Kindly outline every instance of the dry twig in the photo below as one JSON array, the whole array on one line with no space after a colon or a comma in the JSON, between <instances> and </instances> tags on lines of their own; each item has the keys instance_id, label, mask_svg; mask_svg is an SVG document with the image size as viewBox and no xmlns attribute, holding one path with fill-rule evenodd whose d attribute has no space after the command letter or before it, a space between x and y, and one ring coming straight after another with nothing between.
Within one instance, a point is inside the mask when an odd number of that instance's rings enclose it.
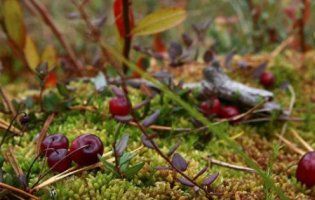
<instances>
[{"instance_id":1,"label":"dry twig","mask_svg":"<svg viewBox=\"0 0 315 200\"><path fill-rule=\"evenodd\" d=\"M22 190L12 186L0 182L0 187L4 188L11 191L21 195L25 197L27 197L34 200L38 200L41 199L33 195Z\"/></svg>"},{"instance_id":2,"label":"dry twig","mask_svg":"<svg viewBox=\"0 0 315 200\"><path fill-rule=\"evenodd\" d=\"M36 151L38 156L40 153L40 146L45 137L46 137L48 129L53 120L55 116L55 113L52 113L46 120L42 129L37 140Z\"/></svg>"}]
</instances>

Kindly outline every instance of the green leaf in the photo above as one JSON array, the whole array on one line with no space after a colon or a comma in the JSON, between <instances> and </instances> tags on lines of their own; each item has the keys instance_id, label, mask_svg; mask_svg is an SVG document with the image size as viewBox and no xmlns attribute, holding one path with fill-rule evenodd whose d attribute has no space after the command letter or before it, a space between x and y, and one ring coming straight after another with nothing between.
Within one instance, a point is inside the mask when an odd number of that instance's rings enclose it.
<instances>
[{"instance_id":1,"label":"green leaf","mask_svg":"<svg viewBox=\"0 0 315 200\"><path fill-rule=\"evenodd\" d=\"M132 31L132 35L136 36L143 35L148 35L158 33L164 31L182 23L186 18L187 16L186 10L185 10L181 8L165 8L167 9L162 9L154 12L148 15L140 21L137 25Z\"/></svg>"},{"instance_id":2,"label":"green leaf","mask_svg":"<svg viewBox=\"0 0 315 200\"><path fill-rule=\"evenodd\" d=\"M41 58L41 62L47 62L48 66L48 71L54 70L53 69L57 64L57 54L56 50L54 46L49 44L49 45L46 46L42 54Z\"/></svg>"},{"instance_id":3,"label":"green leaf","mask_svg":"<svg viewBox=\"0 0 315 200\"><path fill-rule=\"evenodd\" d=\"M64 97L69 97L69 90L67 88L64 84L58 83L57 85L57 89L60 94Z\"/></svg>"},{"instance_id":4,"label":"green leaf","mask_svg":"<svg viewBox=\"0 0 315 200\"><path fill-rule=\"evenodd\" d=\"M24 48L26 36L26 32L24 23L23 18L23 14L18 0L4 0L2 13L4 18L4 21L5 29L7 33L9 38L17 45L22 49Z\"/></svg>"},{"instance_id":5,"label":"green leaf","mask_svg":"<svg viewBox=\"0 0 315 200\"><path fill-rule=\"evenodd\" d=\"M128 168L124 171L122 172L125 174L127 178L131 178L136 174L143 168L144 164L144 162L140 162L142 163L138 163L133 166Z\"/></svg>"},{"instance_id":6,"label":"green leaf","mask_svg":"<svg viewBox=\"0 0 315 200\"><path fill-rule=\"evenodd\" d=\"M129 165L130 161L136 154L131 153L127 152L125 153L121 156L119 160L119 164L120 168L125 168Z\"/></svg>"},{"instance_id":7,"label":"green leaf","mask_svg":"<svg viewBox=\"0 0 315 200\"><path fill-rule=\"evenodd\" d=\"M62 108L60 107L61 101L61 99L56 93L52 92L44 96L43 101L43 106L44 110L49 112L61 110Z\"/></svg>"},{"instance_id":8,"label":"green leaf","mask_svg":"<svg viewBox=\"0 0 315 200\"><path fill-rule=\"evenodd\" d=\"M24 48L24 52L25 58L27 62L29 67L35 72L36 72L36 68L40 62L40 58L38 53L37 48L34 42L30 36L27 36L26 39L26 43Z\"/></svg>"}]
</instances>

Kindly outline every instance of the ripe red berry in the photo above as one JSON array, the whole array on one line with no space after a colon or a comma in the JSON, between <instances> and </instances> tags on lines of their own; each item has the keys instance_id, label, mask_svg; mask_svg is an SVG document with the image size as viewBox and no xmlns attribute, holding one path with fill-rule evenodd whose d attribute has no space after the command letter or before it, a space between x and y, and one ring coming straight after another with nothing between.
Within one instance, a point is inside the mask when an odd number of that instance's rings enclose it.
<instances>
[{"instance_id":1,"label":"ripe red berry","mask_svg":"<svg viewBox=\"0 0 315 200\"><path fill-rule=\"evenodd\" d=\"M238 108L234 106L225 106L221 108L219 114L220 117L226 119L228 119L236 116L240 114L240 112Z\"/></svg>"},{"instance_id":2,"label":"ripe red berry","mask_svg":"<svg viewBox=\"0 0 315 200\"><path fill-rule=\"evenodd\" d=\"M109 107L110 113L114 116L118 115L119 116L125 116L129 114L131 110L131 107L126 98L122 97L114 97L116 98L112 98L109 103Z\"/></svg>"},{"instance_id":3,"label":"ripe red berry","mask_svg":"<svg viewBox=\"0 0 315 200\"><path fill-rule=\"evenodd\" d=\"M103 154L104 149L103 144L99 137L95 135L91 134L84 134L82 135L77 137L72 143L70 149L71 159L80 166L84 166L93 164L99 161L99 157L98 156Z\"/></svg>"},{"instance_id":4,"label":"ripe red berry","mask_svg":"<svg viewBox=\"0 0 315 200\"><path fill-rule=\"evenodd\" d=\"M124 23L123 8L123 1L121 0L115 0L113 5L113 9L115 18L115 22L118 29L119 33L121 37L125 37L126 35L125 27ZM134 22L134 18L133 11L130 5L129 8L129 22L130 30L132 30L133 29L135 25Z\"/></svg>"},{"instance_id":5,"label":"ripe red berry","mask_svg":"<svg viewBox=\"0 0 315 200\"><path fill-rule=\"evenodd\" d=\"M203 112L206 116L213 115L218 115L221 109L221 104L219 99L216 98L211 101L204 101L200 104L200 108L201 112Z\"/></svg>"},{"instance_id":6,"label":"ripe red berry","mask_svg":"<svg viewBox=\"0 0 315 200\"><path fill-rule=\"evenodd\" d=\"M306 153L300 160L296 171L296 176L297 180L304 184L308 187L312 187L315 186L315 151L314 151Z\"/></svg>"},{"instance_id":7,"label":"ripe red berry","mask_svg":"<svg viewBox=\"0 0 315 200\"><path fill-rule=\"evenodd\" d=\"M69 154L67 149L57 149L50 153L50 154L47 158L47 162L49 167L50 167L52 171L58 172L60 173L70 168L71 164L71 160L69 156L67 157L68 153Z\"/></svg>"},{"instance_id":8,"label":"ripe red berry","mask_svg":"<svg viewBox=\"0 0 315 200\"><path fill-rule=\"evenodd\" d=\"M46 137L41 144L41 152L47 156L49 156L54 150L59 149L68 149L69 143L67 137L61 134L54 134Z\"/></svg>"},{"instance_id":9,"label":"ripe red berry","mask_svg":"<svg viewBox=\"0 0 315 200\"><path fill-rule=\"evenodd\" d=\"M272 87L273 86L275 82L275 78L273 74L270 72L263 72L260 77L260 81L261 85L262 85L267 88L270 87Z\"/></svg>"}]
</instances>

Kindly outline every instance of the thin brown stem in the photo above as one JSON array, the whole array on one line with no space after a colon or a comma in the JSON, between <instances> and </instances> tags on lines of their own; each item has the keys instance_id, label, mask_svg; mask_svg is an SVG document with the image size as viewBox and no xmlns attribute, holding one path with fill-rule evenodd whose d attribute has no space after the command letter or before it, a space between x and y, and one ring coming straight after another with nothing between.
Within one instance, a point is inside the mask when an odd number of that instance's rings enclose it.
<instances>
[{"instance_id":1,"label":"thin brown stem","mask_svg":"<svg viewBox=\"0 0 315 200\"><path fill-rule=\"evenodd\" d=\"M66 40L57 27L54 22L52 17L49 13L46 7L41 3L35 0L26 0L25 2L27 1L32 4L32 5L37 11L41 16L44 22L49 26L51 30L59 41L62 46L65 50L69 56L71 62L78 70L78 71L82 70L82 67L80 63L79 63L74 51L70 45L66 42Z\"/></svg>"},{"instance_id":2,"label":"thin brown stem","mask_svg":"<svg viewBox=\"0 0 315 200\"><path fill-rule=\"evenodd\" d=\"M41 154L40 153L40 147L42 142L46 136L47 134L48 129L53 120L55 116L55 113L52 113L46 120L42 129L37 140L36 151L37 151L37 155Z\"/></svg>"},{"instance_id":3,"label":"thin brown stem","mask_svg":"<svg viewBox=\"0 0 315 200\"><path fill-rule=\"evenodd\" d=\"M71 1L77 8L81 16L81 17L85 22L88 28L89 29L94 40L95 41L99 41L101 35L100 34L100 30L93 25L88 15L85 11L84 8L85 4L84 2L80 4L78 4L75 0L71 0Z\"/></svg>"},{"instance_id":4,"label":"thin brown stem","mask_svg":"<svg viewBox=\"0 0 315 200\"><path fill-rule=\"evenodd\" d=\"M2 97L4 102L11 113L13 117L16 116L17 113L15 108L11 102L11 101L7 94L3 89L4 88L0 87L0 94Z\"/></svg>"}]
</instances>

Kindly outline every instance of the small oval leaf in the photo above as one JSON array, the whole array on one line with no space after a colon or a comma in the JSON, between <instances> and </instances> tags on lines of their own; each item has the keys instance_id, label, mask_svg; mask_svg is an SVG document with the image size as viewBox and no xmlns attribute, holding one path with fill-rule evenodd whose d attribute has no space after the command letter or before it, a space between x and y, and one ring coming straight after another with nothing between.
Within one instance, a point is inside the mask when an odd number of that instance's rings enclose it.
<instances>
[{"instance_id":1,"label":"small oval leaf","mask_svg":"<svg viewBox=\"0 0 315 200\"><path fill-rule=\"evenodd\" d=\"M25 47L24 48L24 52L25 58L29 67L35 72L36 72L36 68L40 62L40 58L35 44L31 37L29 36L27 36L26 39Z\"/></svg>"},{"instance_id":2,"label":"small oval leaf","mask_svg":"<svg viewBox=\"0 0 315 200\"><path fill-rule=\"evenodd\" d=\"M146 148L154 149L154 147L152 143L155 142L151 139L152 140L148 139L145 135L142 135L141 138L141 140L144 146L148 147Z\"/></svg>"},{"instance_id":3,"label":"small oval leaf","mask_svg":"<svg viewBox=\"0 0 315 200\"><path fill-rule=\"evenodd\" d=\"M218 178L219 174L218 172L216 173L215 173L209 176L204 179L202 185L209 186L210 185Z\"/></svg>"},{"instance_id":4,"label":"small oval leaf","mask_svg":"<svg viewBox=\"0 0 315 200\"><path fill-rule=\"evenodd\" d=\"M187 168L188 167L188 163L186 161L180 154L176 153L175 153L172 158L172 163L176 169L177 169L181 171L185 171Z\"/></svg>"},{"instance_id":5,"label":"small oval leaf","mask_svg":"<svg viewBox=\"0 0 315 200\"><path fill-rule=\"evenodd\" d=\"M125 96L123 90L115 86L112 87L112 92L118 97L124 97Z\"/></svg>"},{"instance_id":6,"label":"small oval leaf","mask_svg":"<svg viewBox=\"0 0 315 200\"><path fill-rule=\"evenodd\" d=\"M22 10L18 0L4 0L3 5L3 13L5 29L10 39L17 45L22 49L24 48L26 36L26 32L25 25L24 23Z\"/></svg>"},{"instance_id":7,"label":"small oval leaf","mask_svg":"<svg viewBox=\"0 0 315 200\"><path fill-rule=\"evenodd\" d=\"M195 186L192 182L187 179L183 177L181 177L177 179L180 183L186 186L191 187Z\"/></svg>"},{"instance_id":8,"label":"small oval leaf","mask_svg":"<svg viewBox=\"0 0 315 200\"><path fill-rule=\"evenodd\" d=\"M155 111L152 115L151 115L144 119L142 123L143 126L148 127L154 123L158 118L160 114L160 110Z\"/></svg>"},{"instance_id":9,"label":"small oval leaf","mask_svg":"<svg viewBox=\"0 0 315 200\"><path fill-rule=\"evenodd\" d=\"M124 152L127 146L129 138L129 136L130 135L126 134L122 137L122 139L116 143L115 148L116 153L119 157L122 156L123 152Z\"/></svg>"},{"instance_id":10,"label":"small oval leaf","mask_svg":"<svg viewBox=\"0 0 315 200\"><path fill-rule=\"evenodd\" d=\"M47 45L45 48L41 57L41 61L43 62L47 62L48 66L48 71L51 71L57 64L57 54L55 49L54 46L50 45Z\"/></svg>"},{"instance_id":11,"label":"small oval leaf","mask_svg":"<svg viewBox=\"0 0 315 200\"><path fill-rule=\"evenodd\" d=\"M137 25L132 31L132 35L136 36L143 35L148 35L158 33L164 31L173 27L181 23L186 19L187 15L186 11L184 9L180 8L165 8L167 9L162 9L154 12L148 15L140 21Z\"/></svg>"},{"instance_id":12,"label":"small oval leaf","mask_svg":"<svg viewBox=\"0 0 315 200\"><path fill-rule=\"evenodd\" d=\"M132 119L133 119L131 115L123 116L115 115L114 117L117 121L125 123L132 121Z\"/></svg>"}]
</instances>

